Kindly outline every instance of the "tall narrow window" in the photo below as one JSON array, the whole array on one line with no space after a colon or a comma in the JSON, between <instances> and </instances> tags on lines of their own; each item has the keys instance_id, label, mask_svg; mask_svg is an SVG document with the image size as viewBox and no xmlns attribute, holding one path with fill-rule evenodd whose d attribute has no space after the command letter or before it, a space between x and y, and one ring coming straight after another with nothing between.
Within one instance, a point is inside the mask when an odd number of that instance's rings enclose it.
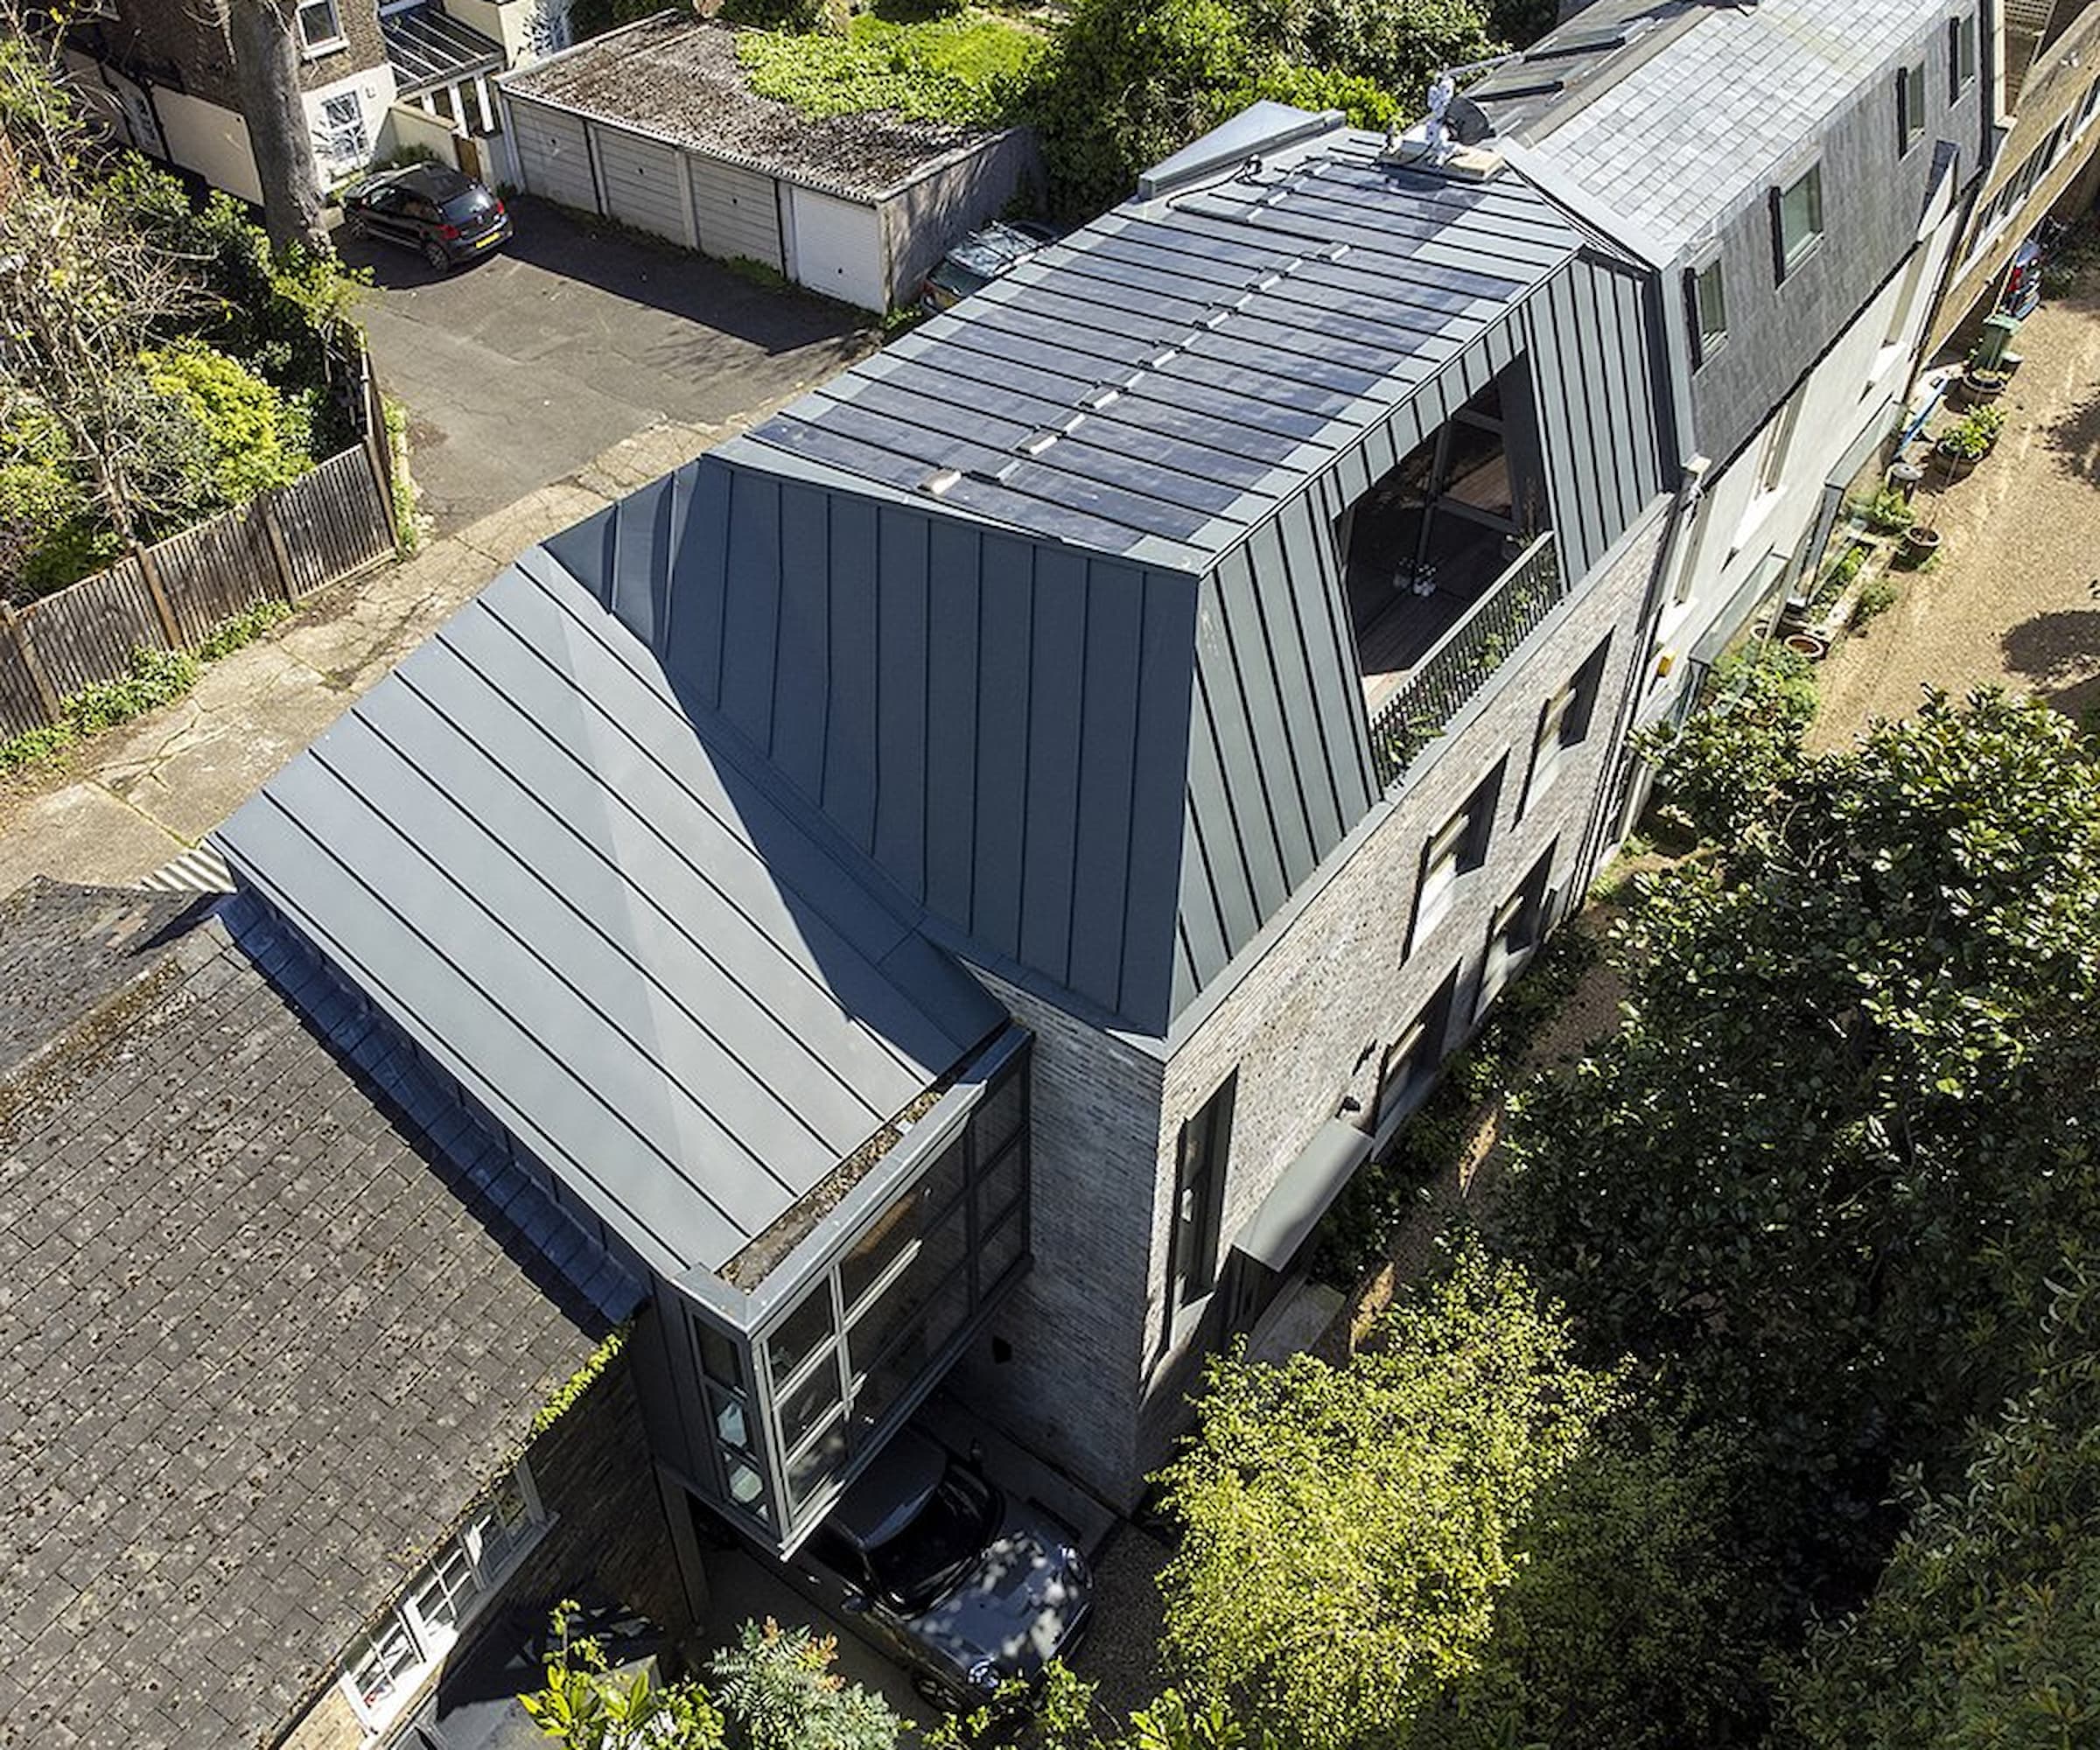
<instances>
[{"instance_id":1,"label":"tall narrow window","mask_svg":"<svg viewBox=\"0 0 2100 1750\"><path fill-rule=\"evenodd\" d=\"M1371 1127L1375 1134L1382 1135L1424 1096L1444 1057L1458 976L1456 967L1443 980L1410 1026L1388 1049L1382 1062Z\"/></svg>"},{"instance_id":2,"label":"tall narrow window","mask_svg":"<svg viewBox=\"0 0 2100 1750\"><path fill-rule=\"evenodd\" d=\"M1812 254L1824 230L1819 164L1810 168L1789 185L1771 191L1774 238L1776 278L1782 282Z\"/></svg>"},{"instance_id":3,"label":"tall narrow window","mask_svg":"<svg viewBox=\"0 0 2100 1750\"><path fill-rule=\"evenodd\" d=\"M1611 641L1607 635L1564 685L1548 699L1542 710L1523 804L1527 812L1550 790L1566 754L1586 740Z\"/></svg>"},{"instance_id":4,"label":"tall narrow window","mask_svg":"<svg viewBox=\"0 0 2100 1750\"><path fill-rule=\"evenodd\" d=\"M1786 463L1803 396L1797 392L1768 425L1760 453L1758 483L1760 494L1768 494L1778 491L1784 483Z\"/></svg>"},{"instance_id":5,"label":"tall narrow window","mask_svg":"<svg viewBox=\"0 0 2100 1750\"><path fill-rule=\"evenodd\" d=\"M1555 847L1550 847L1498 910L1490 924L1482 974L1480 1005L1482 1010L1499 994L1544 937L1552 891L1550 886Z\"/></svg>"},{"instance_id":6,"label":"tall narrow window","mask_svg":"<svg viewBox=\"0 0 2100 1750\"><path fill-rule=\"evenodd\" d=\"M1179 1139L1169 1267L1170 1306L1175 1311L1208 1294L1215 1284L1225 1172L1236 1089L1236 1071L1216 1089L1199 1112L1183 1124Z\"/></svg>"},{"instance_id":7,"label":"tall narrow window","mask_svg":"<svg viewBox=\"0 0 2100 1750\"><path fill-rule=\"evenodd\" d=\"M1410 947L1424 939L1450 909L1460 878L1485 862L1505 761L1500 762L1431 839L1425 848L1410 941Z\"/></svg>"},{"instance_id":8,"label":"tall narrow window","mask_svg":"<svg viewBox=\"0 0 2100 1750\"><path fill-rule=\"evenodd\" d=\"M1950 102L1956 102L1975 80L1977 70L1978 41L1976 16L1970 14L1950 21L1948 27Z\"/></svg>"},{"instance_id":9,"label":"tall narrow window","mask_svg":"<svg viewBox=\"0 0 2100 1750\"><path fill-rule=\"evenodd\" d=\"M1715 354L1726 340L1727 331L1726 303L1722 266L1718 258L1689 273L1689 298L1695 342L1694 367L1703 364Z\"/></svg>"},{"instance_id":10,"label":"tall narrow window","mask_svg":"<svg viewBox=\"0 0 2100 1750\"><path fill-rule=\"evenodd\" d=\"M1898 157L1907 156L1922 137L1925 128L1925 69L1923 61L1899 69L1896 77L1896 117Z\"/></svg>"}]
</instances>

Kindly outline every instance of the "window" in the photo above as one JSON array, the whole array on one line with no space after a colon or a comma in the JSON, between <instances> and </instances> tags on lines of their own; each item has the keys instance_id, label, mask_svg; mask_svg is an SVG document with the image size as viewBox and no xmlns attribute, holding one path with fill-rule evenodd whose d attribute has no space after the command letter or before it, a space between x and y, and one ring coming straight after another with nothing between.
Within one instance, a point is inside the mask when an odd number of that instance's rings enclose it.
<instances>
[{"instance_id":1,"label":"window","mask_svg":"<svg viewBox=\"0 0 2100 1750\"><path fill-rule=\"evenodd\" d=\"M368 1634L351 1647L338 1681L367 1731L376 1734L396 1717L541 1536L547 1522L528 1466L522 1460L480 1512L413 1578L399 1602Z\"/></svg>"},{"instance_id":2,"label":"window","mask_svg":"<svg viewBox=\"0 0 2100 1750\"><path fill-rule=\"evenodd\" d=\"M1812 166L1788 186L1771 191L1770 198L1774 220L1776 279L1783 282L1814 250L1823 234L1824 218L1819 165Z\"/></svg>"},{"instance_id":3,"label":"window","mask_svg":"<svg viewBox=\"0 0 2100 1750\"><path fill-rule=\"evenodd\" d=\"M1372 1131L1380 1138L1424 1096L1443 1059L1455 993L1458 973L1456 967L1445 978L1410 1025L1388 1049L1381 1064L1378 1087L1372 1115Z\"/></svg>"},{"instance_id":4,"label":"window","mask_svg":"<svg viewBox=\"0 0 2100 1750\"><path fill-rule=\"evenodd\" d=\"M1217 1088L1197 1114L1183 1124L1179 1139L1169 1263L1170 1313L1209 1293L1215 1282L1222 1203L1222 1191L1236 1088L1236 1071Z\"/></svg>"},{"instance_id":5,"label":"window","mask_svg":"<svg viewBox=\"0 0 2100 1750\"><path fill-rule=\"evenodd\" d=\"M1611 640L1606 636L1565 684L1544 704L1535 740L1531 767L1524 802L1527 811L1550 789L1566 753L1586 740Z\"/></svg>"},{"instance_id":6,"label":"window","mask_svg":"<svg viewBox=\"0 0 2100 1750\"><path fill-rule=\"evenodd\" d=\"M336 0L298 0L298 20L300 39L304 53L312 56L344 46L345 41L340 27Z\"/></svg>"},{"instance_id":7,"label":"window","mask_svg":"<svg viewBox=\"0 0 2100 1750\"><path fill-rule=\"evenodd\" d=\"M1896 77L1896 117L1898 157L1906 156L1914 148L1925 131L1925 68L1923 61L1899 69Z\"/></svg>"},{"instance_id":8,"label":"window","mask_svg":"<svg viewBox=\"0 0 2100 1750\"><path fill-rule=\"evenodd\" d=\"M1760 446L1758 467L1758 488L1760 497L1778 492L1784 484L1786 463L1803 396L1798 391L1768 424Z\"/></svg>"},{"instance_id":9,"label":"window","mask_svg":"<svg viewBox=\"0 0 2100 1750\"><path fill-rule=\"evenodd\" d=\"M1553 893L1550 885L1552 864L1557 846L1550 847L1495 914L1490 923L1480 995L1480 1009L1484 1010L1496 997L1544 937Z\"/></svg>"},{"instance_id":10,"label":"window","mask_svg":"<svg viewBox=\"0 0 2100 1750\"><path fill-rule=\"evenodd\" d=\"M1718 259L1690 270L1688 276L1688 299L1695 342L1694 367L1703 364L1718 351L1726 338L1727 326L1726 304L1721 262Z\"/></svg>"},{"instance_id":11,"label":"window","mask_svg":"<svg viewBox=\"0 0 2100 1750\"><path fill-rule=\"evenodd\" d=\"M1425 848L1410 941L1410 947L1424 939L1449 911L1460 878L1480 867L1486 858L1503 767L1500 762L1432 838Z\"/></svg>"},{"instance_id":12,"label":"window","mask_svg":"<svg viewBox=\"0 0 2100 1750\"><path fill-rule=\"evenodd\" d=\"M354 93L343 93L326 98L321 104L321 122L315 142L318 155L334 164L362 162L370 156L369 137L360 102Z\"/></svg>"},{"instance_id":13,"label":"window","mask_svg":"<svg viewBox=\"0 0 2100 1750\"><path fill-rule=\"evenodd\" d=\"M1974 14L1950 20L1948 28L1950 102L1956 101L1976 79L1978 50L1977 21Z\"/></svg>"}]
</instances>

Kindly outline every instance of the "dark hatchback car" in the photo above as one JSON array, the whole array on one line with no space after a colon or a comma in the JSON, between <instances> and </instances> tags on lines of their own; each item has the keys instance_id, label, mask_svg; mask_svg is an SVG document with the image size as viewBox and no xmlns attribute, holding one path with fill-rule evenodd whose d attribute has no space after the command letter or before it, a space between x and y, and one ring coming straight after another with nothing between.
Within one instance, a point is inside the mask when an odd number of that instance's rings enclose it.
<instances>
[{"instance_id":1,"label":"dark hatchback car","mask_svg":"<svg viewBox=\"0 0 2100 1750\"><path fill-rule=\"evenodd\" d=\"M439 272L488 252L512 234L512 223L501 200L482 185L446 165L416 164L369 177L342 197L346 228L354 236L369 236L416 249Z\"/></svg>"},{"instance_id":2,"label":"dark hatchback car","mask_svg":"<svg viewBox=\"0 0 2100 1750\"><path fill-rule=\"evenodd\" d=\"M1021 263L1058 237L1057 232L1035 220L996 221L973 233L950 248L929 275L920 294L920 307L931 314L944 311Z\"/></svg>"},{"instance_id":3,"label":"dark hatchback car","mask_svg":"<svg viewBox=\"0 0 2100 1750\"><path fill-rule=\"evenodd\" d=\"M982 1704L1010 1677L1034 1684L1051 1657L1068 1658L1076 1649L1091 1617L1093 1581L1074 1533L1040 1507L1012 1502L972 1467L908 1426L895 1435L794 1559L794 1572L824 1606L864 1624L864 1632L908 1669L920 1692L943 1706Z\"/></svg>"}]
</instances>

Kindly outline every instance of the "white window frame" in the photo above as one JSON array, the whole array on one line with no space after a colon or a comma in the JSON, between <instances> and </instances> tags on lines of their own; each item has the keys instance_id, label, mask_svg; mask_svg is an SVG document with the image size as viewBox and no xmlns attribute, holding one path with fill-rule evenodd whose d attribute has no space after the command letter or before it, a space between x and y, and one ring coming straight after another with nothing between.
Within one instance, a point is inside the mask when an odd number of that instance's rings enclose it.
<instances>
[{"instance_id":1,"label":"white window frame","mask_svg":"<svg viewBox=\"0 0 2100 1750\"><path fill-rule=\"evenodd\" d=\"M298 0L295 22L303 58L311 60L346 48L348 43L341 29L340 0ZM309 34L308 14L318 10L325 12L329 28L327 33L317 37Z\"/></svg>"},{"instance_id":2,"label":"white window frame","mask_svg":"<svg viewBox=\"0 0 2100 1750\"><path fill-rule=\"evenodd\" d=\"M1978 25L1976 13L1968 13L1950 21L1949 70L1950 74L1950 103L1956 102L1976 80L1978 66Z\"/></svg>"},{"instance_id":3,"label":"white window frame","mask_svg":"<svg viewBox=\"0 0 2100 1750\"><path fill-rule=\"evenodd\" d=\"M388 1613L348 1649L339 1670L338 1687L368 1737L377 1738L412 1704L462 1634L543 1537L550 1524L528 1464L522 1458L462 1529L419 1568ZM384 1687L368 1700L358 1676L374 1656L390 1645L406 1649L408 1660L395 1662ZM443 1614L422 1607L433 1586L442 1589ZM445 1576L462 1568L465 1572L457 1585ZM491 1536L491 1528L500 1525L505 1535Z\"/></svg>"},{"instance_id":4,"label":"white window frame","mask_svg":"<svg viewBox=\"0 0 2100 1750\"><path fill-rule=\"evenodd\" d=\"M1694 344L1694 369L1703 366L1723 348L1728 337L1726 284L1722 261L1718 256L1689 269L1688 300ZM1708 288L1718 321L1710 328L1708 318Z\"/></svg>"},{"instance_id":5,"label":"white window frame","mask_svg":"<svg viewBox=\"0 0 2100 1750\"><path fill-rule=\"evenodd\" d=\"M332 165L362 164L371 157L371 137L361 100L354 89L328 93L319 100L318 118L313 131L318 156ZM346 104L354 119L340 118L331 111Z\"/></svg>"},{"instance_id":6,"label":"white window frame","mask_svg":"<svg viewBox=\"0 0 2100 1750\"><path fill-rule=\"evenodd\" d=\"M1817 251L1824 237L1827 222L1818 162L1806 166L1785 183L1773 187L1771 208L1777 282L1783 284ZM1788 202L1797 192L1806 190L1808 229L1793 244L1788 242L1786 216Z\"/></svg>"}]
</instances>

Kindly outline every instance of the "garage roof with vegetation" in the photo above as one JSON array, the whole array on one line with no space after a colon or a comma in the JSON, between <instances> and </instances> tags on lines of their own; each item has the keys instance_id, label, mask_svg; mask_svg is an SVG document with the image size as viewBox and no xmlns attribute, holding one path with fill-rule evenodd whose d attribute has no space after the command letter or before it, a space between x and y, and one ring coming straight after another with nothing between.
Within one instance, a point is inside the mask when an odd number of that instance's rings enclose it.
<instances>
[{"instance_id":1,"label":"garage roof with vegetation","mask_svg":"<svg viewBox=\"0 0 2100 1750\"><path fill-rule=\"evenodd\" d=\"M254 905L38 882L0 900L0 976L10 996L0 1039L0 1284L10 1337L0 1357L0 1618L12 1639L0 1698L0 1743L118 1743L134 1750L272 1743L332 1677L343 1652L516 1457L536 1411L587 1360L634 1296L608 1275L612 1312L571 1282L604 1262L391 1036L294 956L247 933Z\"/></svg>"},{"instance_id":2,"label":"garage roof with vegetation","mask_svg":"<svg viewBox=\"0 0 2100 1750\"><path fill-rule=\"evenodd\" d=\"M738 57L734 28L668 11L612 32L505 76L501 86L514 97L543 102L818 190L859 200L874 200L994 136L1000 131L872 112L816 117L753 92Z\"/></svg>"}]
</instances>

